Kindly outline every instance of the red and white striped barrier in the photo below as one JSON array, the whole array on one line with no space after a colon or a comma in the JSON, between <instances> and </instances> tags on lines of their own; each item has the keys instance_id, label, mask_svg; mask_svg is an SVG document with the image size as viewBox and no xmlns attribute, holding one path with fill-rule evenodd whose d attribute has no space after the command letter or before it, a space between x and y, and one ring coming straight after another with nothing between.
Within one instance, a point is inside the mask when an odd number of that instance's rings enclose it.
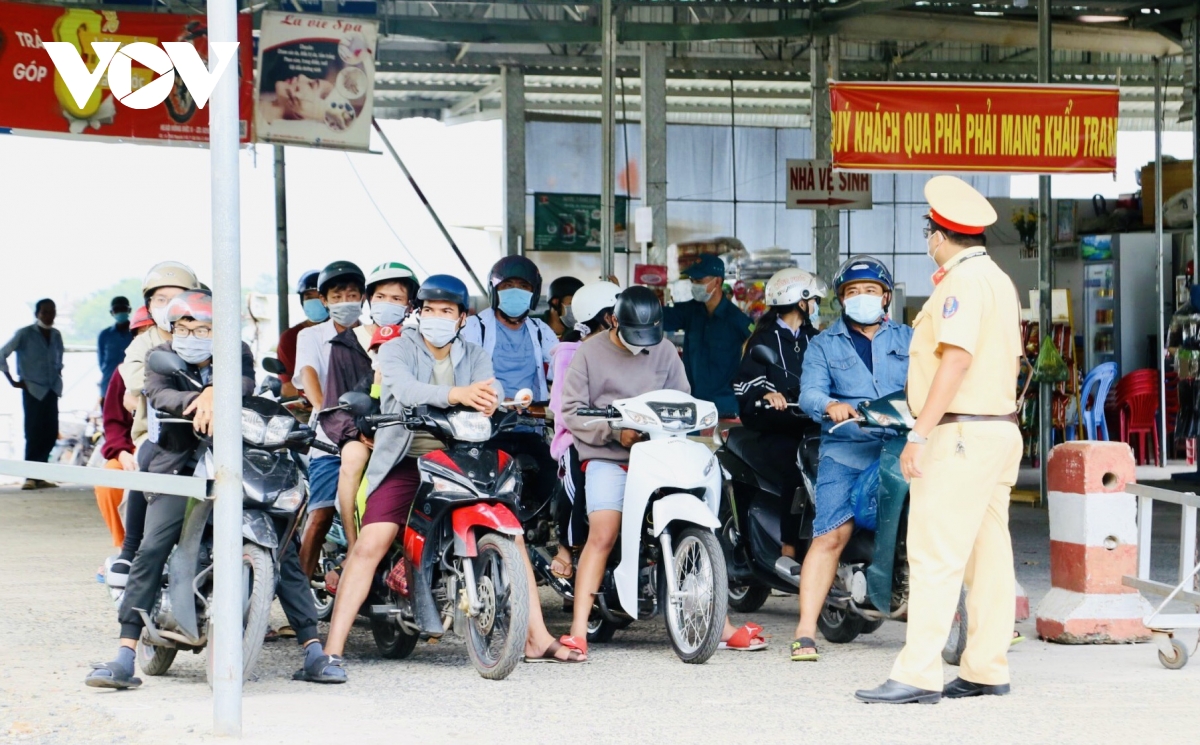
<instances>
[{"instance_id":1,"label":"red and white striped barrier","mask_svg":"<svg viewBox=\"0 0 1200 745\"><path fill-rule=\"evenodd\" d=\"M1151 610L1149 603L1135 590L1122 585L1122 576L1136 573L1137 551L1136 498L1125 492L1125 485L1136 480L1136 468L1129 445L1114 442L1074 441L1053 448L1047 465L1051 577L1052 589L1036 608L1036 625L1039 636L1050 641L1072 644L1129 643L1149 640L1150 634L1141 621Z\"/></svg>"}]
</instances>

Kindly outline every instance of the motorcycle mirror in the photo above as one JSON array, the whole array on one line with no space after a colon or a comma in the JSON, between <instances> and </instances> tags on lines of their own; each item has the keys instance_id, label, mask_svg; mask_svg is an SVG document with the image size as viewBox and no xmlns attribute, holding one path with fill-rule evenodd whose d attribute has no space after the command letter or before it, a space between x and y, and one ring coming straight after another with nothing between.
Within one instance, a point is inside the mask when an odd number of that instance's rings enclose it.
<instances>
[{"instance_id":1,"label":"motorcycle mirror","mask_svg":"<svg viewBox=\"0 0 1200 745\"><path fill-rule=\"evenodd\" d=\"M374 411L375 405L375 400L368 395L358 391L350 391L342 395L338 400L339 404L347 408L357 416L365 416L369 415Z\"/></svg>"},{"instance_id":2,"label":"motorcycle mirror","mask_svg":"<svg viewBox=\"0 0 1200 745\"><path fill-rule=\"evenodd\" d=\"M278 377L270 376L264 380L264 388L278 398L282 396L282 382Z\"/></svg>"},{"instance_id":3,"label":"motorcycle mirror","mask_svg":"<svg viewBox=\"0 0 1200 745\"><path fill-rule=\"evenodd\" d=\"M518 391L512 400L513 405L518 408L527 408L533 403L533 395L531 389L527 388L523 388Z\"/></svg>"},{"instance_id":4,"label":"motorcycle mirror","mask_svg":"<svg viewBox=\"0 0 1200 745\"><path fill-rule=\"evenodd\" d=\"M173 352L162 350L158 350L151 353L148 358L147 363L150 369L157 374L168 376L180 373L186 373L188 368L183 359Z\"/></svg>"},{"instance_id":5,"label":"motorcycle mirror","mask_svg":"<svg viewBox=\"0 0 1200 745\"><path fill-rule=\"evenodd\" d=\"M286 369L282 362L280 362L276 357L265 357L262 361L262 366L265 371L274 375L286 374Z\"/></svg>"},{"instance_id":6,"label":"motorcycle mirror","mask_svg":"<svg viewBox=\"0 0 1200 745\"><path fill-rule=\"evenodd\" d=\"M780 359L778 353L770 347L765 345L757 345L750 350L751 359L760 364L768 366L780 366Z\"/></svg>"}]
</instances>

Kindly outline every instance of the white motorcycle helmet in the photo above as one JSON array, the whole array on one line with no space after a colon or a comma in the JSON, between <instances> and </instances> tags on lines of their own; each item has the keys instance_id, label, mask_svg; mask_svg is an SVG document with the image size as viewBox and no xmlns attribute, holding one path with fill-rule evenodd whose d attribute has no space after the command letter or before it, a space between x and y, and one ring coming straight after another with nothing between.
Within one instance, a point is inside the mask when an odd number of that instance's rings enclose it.
<instances>
[{"instance_id":1,"label":"white motorcycle helmet","mask_svg":"<svg viewBox=\"0 0 1200 745\"><path fill-rule=\"evenodd\" d=\"M601 281L585 285L574 293L572 303L574 315L578 322L585 323L593 321L603 310L614 308L617 296L622 289L613 283L606 281Z\"/></svg>"},{"instance_id":2,"label":"white motorcycle helmet","mask_svg":"<svg viewBox=\"0 0 1200 745\"><path fill-rule=\"evenodd\" d=\"M179 287L185 290L195 290L200 288L200 284L193 270L185 264L173 261L164 261L153 266L144 278L142 289L143 297L149 297L156 290L163 287Z\"/></svg>"},{"instance_id":3,"label":"white motorcycle helmet","mask_svg":"<svg viewBox=\"0 0 1200 745\"><path fill-rule=\"evenodd\" d=\"M823 298L828 293L828 285L818 277L809 272L799 268L787 268L776 272L767 282L764 293L764 302L769 306L789 306L810 300Z\"/></svg>"}]
</instances>

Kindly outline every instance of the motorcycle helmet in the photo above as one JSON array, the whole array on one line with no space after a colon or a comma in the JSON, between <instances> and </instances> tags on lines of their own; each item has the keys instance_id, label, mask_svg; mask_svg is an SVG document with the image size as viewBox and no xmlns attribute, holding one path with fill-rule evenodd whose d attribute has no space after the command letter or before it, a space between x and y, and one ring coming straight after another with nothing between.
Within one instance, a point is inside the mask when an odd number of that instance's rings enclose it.
<instances>
[{"instance_id":1,"label":"motorcycle helmet","mask_svg":"<svg viewBox=\"0 0 1200 745\"><path fill-rule=\"evenodd\" d=\"M189 290L175 297L167 306L167 314L168 322L172 325L182 319L187 318L197 321L212 323L213 316L212 296L210 292L202 290Z\"/></svg>"},{"instance_id":2,"label":"motorcycle helmet","mask_svg":"<svg viewBox=\"0 0 1200 745\"><path fill-rule=\"evenodd\" d=\"M564 276L556 279L550 283L548 290L548 300L553 304L554 301L561 301L576 294L578 290L585 285L582 281L574 277L568 276Z\"/></svg>"},{"instance_id":3,"label":"motorcycle helmet","mask_svg":"<svg viewBox=\"0 0 1200 745\"><path fill-rule=\"evenodd\" d=\"M829 289L826 283L816 276L802 269L796 268L787 268L773 274L765 286L764 301L768 306L792 306L816 298L823 298Z\"/></svg>"},{"instance_id":4,"label":"motorcycle helmet","mask_svg":"<svg viewBox=\"0 0 1200 745\"><path fill-rule=\"evenodd\" d=\"M522 256L506 256L495 263L491 269L489 277L491 308L497 311L499 302L498 286L508 279L522 279L529 283L532 293L530 304L530 312L536 307L542 290L542 278L539 270L533 262Z\"/></svg>"},{"instance_id":5,"label":"motorcycle helmet","mask_svg":"<svg viewBox=\"0 0 1200 745\"><path fill-rule=\"evenodd\" d=\"M400 262L388 262L375 267L367 278L366 285L366 294L369 299L377 285L384 282L399 282L406 287L410 300L414 299L419 288L415 275L410 268Z\"/></svg>"},{"instance_id":6,"label":"motorcycle helmet","mask_svg":"<svg viewBox=\"0 0 1200 745\"><path fill-rule=\"evenodd\" d=\"M354 263L347 261L335 261L325 267L320 273L318 279L318 289L322 296L326 295L329 287L336 283L356 282L361 290L365 290L365 277L361 269Z\"/></svg>"},{"instance_id":7,"label":"motorcycle helmet","mask_svg":"<svg viewBox=\"0 0 1200 745\"><path fill-rule=\"evenodd\" d=\"M155 321L151 316L149 310L144 306L140 306L132 312L130 320L130 329L135 330L154 325Z\"/></svg>"},{"instance_id":8,"label":"motorcycle helmet","mask_svg":"<svg viewBox=\"0 0 1200 745\"><path fill-rule=\"evenodd\" d=\"M420 287L416 295L419 304L427 300L434 300L454 302L459 306L461 312L466 312L469 305L469 295L466 285L455 276L443 275L431 275Z\"/></svg>"},{"instance_id":9,"label":"motorcycle helmet","mask_svg":"<svg viewBox=\"0 0 1200 745\"><path fill-rule=\"evenodd\" d=\"M585 285L574 291L573 306L575 317L579 322L589 323L597 319L600 314L614 307L621 290L617 285L606 281L602 281Z\"/></svg>"},{"instance_id":10,"label":"motorcycle helmet","mask_svg":"<svg viewBox=\"0 0 1200 745\"><path fill-rule=\"evenodd\" d=\"M614 308L614 314L618 323L618 334L622 340L633 346L642 347L655 346L663 340L664 334L662 306L656 294L648 288L641 286L633 286L624 290L617 296Z\"/></svg>"},{"instance_id":11,"label":"motorcycle helmet","mask_svg":"<svg viewBox=\"0 0 1200 745\"><path fill-rule=\"evenodd\" d=\"M318 284L319 272L315 270L311 270L302 274L296 285L296 294L303 296L306 292L318 290Z\"/></svg>"},{"instance_id":12,"label":"motorcycle helmet","mask_svg":"<svg viewBox=\"0 0 1200 745\"><path fill-rule=\"evenodd\" d=\"M891 292L893 288L892 275L885 265L873 257L860 254L851 257L841 265L834 279L834 286L835 294L840 298L841 289L846 285L854 282L867 281L874 282L882 285L887 292Z\"/></svg>"},{"instance_id":13,"label":"motorcycle helmet","mask_svg":"<svg viewBox=\"0 0 1200 745\"><path fill-rule=\"evenodd\" d=\"M193 270L183 263L172 261L165 261L157 264L152 267L144 278L142 286L142 293L144 298L148 298L158 289L164 287L178 287L188 290L194 290L199 288L200 284Z\"/></svg>"}]
</instances>

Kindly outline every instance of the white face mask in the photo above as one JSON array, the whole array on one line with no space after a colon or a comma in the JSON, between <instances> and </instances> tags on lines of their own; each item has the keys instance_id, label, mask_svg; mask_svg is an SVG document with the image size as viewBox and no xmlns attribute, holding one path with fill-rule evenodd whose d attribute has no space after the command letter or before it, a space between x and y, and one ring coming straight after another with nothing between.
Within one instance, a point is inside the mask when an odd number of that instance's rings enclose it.
<instances>
[{"instance_id":1,"label":"white face mask","mask_svg":"<svg viewBox=\"0 0 1200 745\"><path fill-rule=\"evenodd\" d=\"M927 241L927 254L931 260L932 260L937 264L936 254L938 249L943 245L940 243L935 247L933 246L932 241L933 235L939 234L935 232L931 234Z\"/></svg>"},{"instance_id":2,"label":"white face mask","mask_svg":"<svg viewBox=\"0 0 1200 745\"><path fill-rule=\"evenodd\" d=\"M168 321L167 312L167 306L163 306L159 307L151 308L151 315L157 326L163 331L169 333L171 329Z\"/></svg>"},{"instance_id":3,"label":"white face mask","mask_svg":"<svg viewBox=\"0 0 1200 745\"><path fill-rule=\"evenodd\" d=\"M459 333L458 320L430 316L419 318L419 330L423 338L434 347L440 349L451 343Z\"/></svg>"},{"instance_id":4,"label":"white face mask","mask_svg":"<svg viewBox=\"0 0 1200 745\"><path fill-rule=\"evenodd\" d=\"M401 324L407 313L407 306L380 301L371 304L371 318L377 325L384 326L392 326Z\"/></svg>"},{"instance_id":5,"label":"white face mask","mask_svg":"<svg viewBox=\"0 0 1200 745\"><path fill-rule=\"evenodd\" d=\"M714 290L709 290L706 283L692 283L691 288L692 297L696 301L702 303L706 303L711 299L715 292Z\"/></svg>"}]
</instances>

